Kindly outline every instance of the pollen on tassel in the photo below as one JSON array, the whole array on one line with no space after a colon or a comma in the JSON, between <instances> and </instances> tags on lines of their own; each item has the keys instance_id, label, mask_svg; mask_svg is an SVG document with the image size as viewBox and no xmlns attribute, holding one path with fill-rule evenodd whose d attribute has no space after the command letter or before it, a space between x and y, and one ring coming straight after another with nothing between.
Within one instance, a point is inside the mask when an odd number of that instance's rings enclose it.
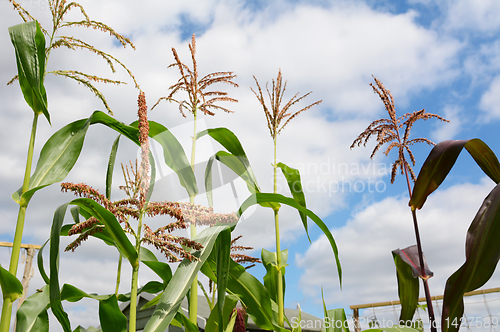
<instances>
[{"instance_id":1,"label":"pollen on tassel","mask_svg":"<svg viewBox=\"0 0 500 332\"><path fill-rule=\"evenodd\" d=\"M139 141L141 145L141 161L139 173L141 182L140 199L142 205L145 204L146 194L149 188L150 177L149 174L150 169L149 158L149 125L147 113L147 109L146 100L144 92L140 92L138 99L138 112L139 122L138 126L139 130Z\"/></svg>"}]
</instances>

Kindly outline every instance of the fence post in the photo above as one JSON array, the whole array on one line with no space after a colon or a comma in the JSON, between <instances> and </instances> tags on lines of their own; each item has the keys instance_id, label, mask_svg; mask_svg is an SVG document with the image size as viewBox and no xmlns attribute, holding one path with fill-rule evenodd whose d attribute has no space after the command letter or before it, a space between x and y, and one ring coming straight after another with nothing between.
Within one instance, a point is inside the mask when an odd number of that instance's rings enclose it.
<instances>
[{"instance_id":1,"label":"fence post","mask_svg":"<svg viewBox=\"0 0 500 332\"><path fill-rule=\"evenodd\" d=\"M359 321L359 310L358 308L354 308L353 310L353 314L354 328L355 332L361 332L361 329Z\"/></svg>"}]
</instances>

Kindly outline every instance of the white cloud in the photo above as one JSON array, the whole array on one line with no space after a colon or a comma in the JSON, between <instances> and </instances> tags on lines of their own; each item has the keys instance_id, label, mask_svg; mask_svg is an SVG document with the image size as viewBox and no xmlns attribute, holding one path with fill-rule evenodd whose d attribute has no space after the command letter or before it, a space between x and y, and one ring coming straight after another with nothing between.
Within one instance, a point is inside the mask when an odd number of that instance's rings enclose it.
<instances>
[{"instance_id":1,"label":"white cloud","mask_svg":"<svg viewBox=\"0 0 500 332\"><path fill-rule=\"evenodd\" d=\"M487 91L483 94L480 100L480 109L485 112L487 116L485 120L492 119L496 119L500 118L500 76L495 77Z\"/></svg>"},{"instance_id":2,"label":"white cloud","mask_svg":"<svg viewBox=\"0 0 500 332\"><path fill-rule=\"evenodd\" d=\"M500 14L500 2L493 0L461 0L457 1L447 1L448 12L445 27L449 29L460 30L475 30L479 32L493 33L500 28L500 23L497 18Z\"/></svg>"},{"instance_id":3,"label":"white cloud","mask_svg":"<svg viewBox=\"0 0 500 332\"><path fill-rule=\"evenodd\" d=\"M446 140L454 139L459 132L461 131L463 123L462 122L462 111L461 107L448 105L444 107L443 111L439 115L450 121L449 123L444 122L440 122L436 120L435 129L431 137L436 143L441 141Z\"/></svg>"}]
</instances>

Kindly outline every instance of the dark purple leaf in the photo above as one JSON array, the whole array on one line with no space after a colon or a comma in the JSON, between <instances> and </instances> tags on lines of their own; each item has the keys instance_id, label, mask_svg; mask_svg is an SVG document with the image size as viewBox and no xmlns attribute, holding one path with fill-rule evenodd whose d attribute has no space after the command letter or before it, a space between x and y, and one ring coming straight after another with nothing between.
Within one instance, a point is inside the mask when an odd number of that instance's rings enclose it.
<instances>
[{"instance_id":1,"label":"dark purple leaf","mask_svg":"<svg viewBox=\"0 0 500 332\"><path fill-rule=\"evenodd\" d=\"M481 139L473 139L469 140L452 140L444 141L436 145L431 151L420 171L413 190L413 194L408 205L415 209L420 209L424 204L428 196L438 188L444 180L450 171L459 155L464 147L469 153L484 172L496 183L500 183L500 164L497 158L490 148Z\"/></svg>"},{"instance_id":2,"label":"dark purple leaf","mask_svg":"<svg viewBox=\"0 0 500 332\"><path fill-rule=\"evenodd\" d=\"M500 185L497 185L486 198L483 203L470 226L467 233L466 246L466 261L446 282L443 304L442 327L442 332L454 332L458 330L464 309L463 298L464 294L482 287L491 277L495 270L500 257Z\"/></svg>"}]
</instances>

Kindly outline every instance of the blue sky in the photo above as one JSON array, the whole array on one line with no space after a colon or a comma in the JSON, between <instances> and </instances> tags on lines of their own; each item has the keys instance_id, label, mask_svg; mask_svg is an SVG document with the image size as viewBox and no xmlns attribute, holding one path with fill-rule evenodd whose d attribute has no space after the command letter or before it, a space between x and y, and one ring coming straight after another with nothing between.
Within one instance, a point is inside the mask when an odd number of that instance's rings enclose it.
<instances>
[{"instance_id":1,"label":"blue sky","mask_svg":"<svg viewBox=\"0 0 500 332\"><path fill-rule=\"evenodd\" d=\"M411 137L427 137L432 140L481 138L495 151L500 151L496 130L500 119L500 4L494 0L320 1L107 1L81 0L82 4L92 19L105 22L119 32L131 38L138 50L123 49L104 34L93 31L68 30L110 52L130 67L146 94L149 106L153 105L177 79L177 72L166 67L174 61L170 48L175 47L183 60L188 61L188 43L193 32L197 37L197 56L200 73L234 70L239 88L223 87L240 102L230 106L236 113L202 118L200 127L227 127L237 134L248 155L262 190L272 191L272 143L260 105L249 87L255 87L254 74L262 85L276 77L279 68L288 82L288 94L313 92L304 102L324 101L291 122L278 138L278 160L301 170L308 207L322 217L336 239L344 272L344 285L340 291L332 253L320 231L311 222L309 243L296 212L284 208L281 217L282 247L289 249L286 306L294 308L299 302L303 310L322 317L321 285L329 308L398 299L391 250L415 244L405 182L401 175L392 186L389 175L362 171L370 166L389 168L397 156L379 152L374 160L368 159L374 144L349 150L351 143L373 120L388 116L382 104L369 85L376 76L392 91L399 115L424 108L451 120L447 125L434 120L415 124ZM463 262L466 231L483 199L493 187L468 155L463 154L440 190L433 195L419 215L424 251L435 276L430 280L431 294L442 294L445 281ZM0 240L11 242L17 210L9 195L20 186L31 120L31 112L25 105L18 87L0 84L0 115L2 127L0 134L0 209L4 220L0 225ZM61 259L61 279L90 292L104 293L113 288L117 253L105 251L97 241L73 254L64 254ZM84 87L58 77L48 76L46 83L53 124L41 123L36 147L37 152L52 133L70 121L86 117L103 105ZM93 128L80 159L67 180L85 182L104 190L104 175L107 158L114 136L103 128ZM60 193L56 184L36 195L28 211L25 242L42 244L48 236L53 210L73 197ZM274 251L272 212L256 208L236 227L236 233L243 235L242 244L255 247L254 255L259 256L261 247ZM59 50L51 55L48 69L77 69L130 82L123 70L111 75L100 59L85 53ZM8 27L22 22L7 1L0 1L0 23L0 82L8 82L16 72L14 53L7 32ZM125 122L135 121L137 91L129 85L102 88L117 118ZM174 131L189 155L192 120L182 118L174 105L163 103L149 115ZM90 302L82 306L68 306L74 324L96 321L96 305ZM381 193L364 190L330 191L330 183L379 183ZM234 197L225 188L215 193L216 209L229 212L237 208ZM23 3L45 26L49 26L50 14L31 0ZM158 191L158 199L186 199L175 185ZM429 145L414 146L418 171L430 150ZM196 158L201 163L219 148L207 141ZM123 144L119 157L123 163L136 156L133 145ZM235 180L240 203L248 194L243 184ZM497 287L500 280L497 272L487 287ZM43 283L35 272L32 291ZM264 269L260 267L250 270L260 279ZM7 264L8 252L0 252L2 264ZM142 282L154 277L143 269ZM82 265L89 267L75 275L72 271ZM125 278L122 285L125 291L129 281Z\"/></svg>"}]
</instances>

